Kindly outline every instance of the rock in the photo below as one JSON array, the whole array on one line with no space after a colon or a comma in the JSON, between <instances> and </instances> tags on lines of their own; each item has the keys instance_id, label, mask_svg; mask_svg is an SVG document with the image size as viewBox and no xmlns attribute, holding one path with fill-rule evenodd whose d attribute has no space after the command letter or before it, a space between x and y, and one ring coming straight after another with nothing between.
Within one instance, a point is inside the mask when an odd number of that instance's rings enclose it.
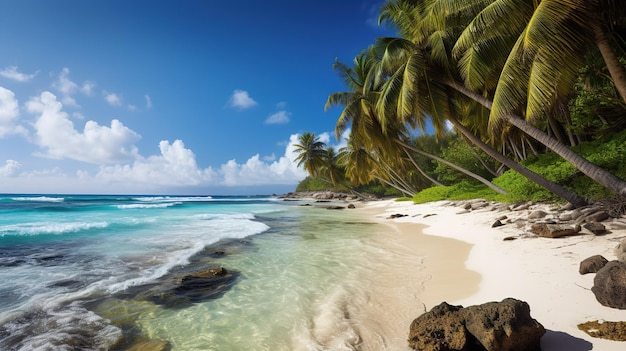
<instances>
[{"instance_id":1,"label":"rock","mask_svg":"<svg viewBox=\"0 0 626 351\"><path fill-rule=\"evenodd\" d=\"M513 236L509 236L504 238L503 237L503 241L512 241L517 239L517 238Z\"/></svg>"},{"instance_id":2,"label":"rock","mask_svg":"<svg viewBox=\"0 0 626 351\"><path fill-rule=\"evenodd\" d=\"M626 263L626 239L623 239L618 245L615 250L616 259L622 262Z\"/></svg>"},{"instance_id":3,"label":"rock","mask_svg":"<svg viewBox=\"0 0 626 351\"><path fill-rule=\"evenodd\" d=\"M409 336L409 346L415 350L430 351L454 350L471 351L475 350L504 351L540 350L540 340L545 332L545 328L530 316L530 309L527 303L516 299L508 298L500 302L491 302L480 305L466 307L449 305L445 302L435 307L430 311L415 319L411 325Z\"/></svg>"},{"instance_id":4,"label":"rock","mask_svg":"<svg viewBox=\"0 0 626 351\"><path fill-rule=\"evenodd\" d=\"M357 207L353 204L349 204L347 207L349 208L347 209L354 209Z\"/></svg>"},{"instance_id":5,"label":"rock","mask_svg":"<svg viewBox=\"0 0 626 351\"><path fill-rule=\"evenodd\" d=\"M596 222L600 222L610 218L608 212L604 211L598 211L586 217L586 221L589 222L593 223Z\"/></svg>"},{"instance_id":6,"label":"rock","mask_svg":"<svg viewBox=\"0 0 626 351\"><path fill-rule=\"evenodd\" d=\"M326 208L326 209L331 210L342 210L346 208L342 206L329 206L327 207Z\"/></svg>"},{"instance_id":7,"label":"rock","mask_svg":"<svg viewBox=\"0 0 626 351\"><path fill-rule=\"evenodd\" d=\"M607 233L606 227L601 223L593 222L591 223L587 223L583 225L583 227L591 232L596 235L602 235Z\"/></svg>"},{"instance_id":8,"label":"rock","mask_svg":"<svg viewBox=\"0 0 626 351\"><path fill-rule=\"evenodd\" d=\"M576 209L569 212L559 215L558 219L561 221L572 221L577 219L582 216L582 214L580 210L579 210Z\"/></svg>"},{"instance_id":9,"label":"rock","mask_svg":"<svg viewBox=\"0 0 626 351\"><path fill-rule=\"evenodd\" d=\"M393 214L387 217L387 219L392 219L399 218L407 216L406 214L401 214L395 213L397 214Z\"/></svg>"},{"instance_id":10,"label":"rock","mask_svg":"<svg viewBox=\"0 0 626 351\"><path fill-rule=\"evenodd\" d=\"M589 335L593 337L617 341L626 341L626 322L622 321L617 322L603 321L593 321L584 323L578 325L578 328Z\"/></svg>"},{"instance_id":11,"label":"rock","mask_svg":"<svg viewBox=\"0 0 626 351\"><path fill-rule=\"evenodd\" d=\"M581 261L579 268L579 273L582 275L589 273L596 273L609 262L607 259L600 255L595 255Z\"/></svg>"},{"instance_id":12,"label":"rock","mask_svg":"<svg viewBox=\"0 0 626 351\"><path fill-rule=\"evenodd\" d=\"M524 203L516 205L511 208L512 211L520 211L528 209L533 205L533 203L529 201L529 202Z\"/></svg>"},{"instance_id":13,"label":"rock","mask_svg":"<svg viewBox=\"0 0 626 351\"><path fill-rule=\"evenodd\" d=\"M167 351L171 350L171 346L169 342L161 340L157 340L155 341L150 341L140 342L133 345L126 351Z\"/></svg>"},{"instance_id":14,"label":"rock","mask_svg":"<svg viewBox=\"0 0 626 351\"><path fill-rule=\"evenodd\" d=\"M504 225L500 220L496 220L492 225L491 227L494 228L499 227Z\"/></svg>"},{"instance_id":15,"label":"rock","mask_svg":"<svg viewBox=\"0 0 626 351\"><path fill-rule=\"evenodd\" d=\"M540 210L536 210L536 211L531 212L528 217L530 219L538 219L543 218L548 214L544 211Z\"/></svg>"},{"instance_id":16,"label":"rock","mask_svg":"<svg viewBox=\"0 0 626 351\"><path fill-rule=\"evenodd\" d=\"M594 279L594 285L591 289L595 296L598 302L605 306L620 309L626 309L626 263L618 261L611 261L598 271Z\"/></svg>"},{"instance_id":17,"label":"rock","mask_svg":"<svg viewBox=\"0 0 626 351\"><path fill-rule=\"evenodd\" d=\"M470 208L473 210L475 210L483 208L487 206L488 204L487 202L481 201L479 202L475 202L470 205Z\"/></svg>"},{"instance_id":18,"label":"rock","mask_svg":"<svg viewBox=\"0 0 626 351\"><path fill-rule=\"evenodd\" d=\"M536 223L531 225L529 231L542 237L551 238L558 238L573 235L579 232L577 229L569 225L559 224Z\"/></svg>"}]
</instances>

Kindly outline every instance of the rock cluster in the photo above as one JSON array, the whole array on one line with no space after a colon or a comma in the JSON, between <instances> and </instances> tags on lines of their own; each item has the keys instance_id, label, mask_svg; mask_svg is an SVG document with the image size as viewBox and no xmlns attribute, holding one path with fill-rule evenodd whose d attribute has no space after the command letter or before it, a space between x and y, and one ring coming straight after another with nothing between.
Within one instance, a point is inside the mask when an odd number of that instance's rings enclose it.
<instances>
[{"instance_id":1,"label":"rock cluster","mask_svg":"<svg viewBox=\"0 0 626 351\"><path fill-rule=\"evenodd\" d=\"M352 194L342 192L324 191L312 191L310 192L292 192L279 196L279 198L288 200L291 199L310 199L323 201L326 200L333 200L356 201L364 199L359 196Z\"/></svg>"},{"instance_id":2,"label":"rock cluster","mask_svg":"<svg viewBox=\"0 0 626 351\"><path fill-rule=\"evenodd\" d=\"M545 333L545 328L530 316L530 309L527 303L513 298L508 298L500 302L491 302L480 305L466 307L450 305L444 302L414 320L411 325L409 335L409 345L412 349L424 351L452 351L456 350L469 351L477 350L484 351L521 351L540 350L540 339Z\"/></svg>"},{"instance_id":3,"label":"rock cluster","mask_svg":"<svg viewBox=\"0 0 626 351\"><path fill-rule=\"evenodd\" d=\"M609 233L611 229L626 229L626 222L622 217L622 213L609 206L604 202L600 202L587 206L573 209L568 206L559 207L553 204L545 203L526 202L515 204L492 202L481 199L451 202L447 205L463 208L458 214L469 213L473 211L491 211L499 213L506 212L506 215L499 215L492 224L493 228L513 225L524 233L523 235L531 235L549 238L557 238L574 235L584 234L603 235Z\"/></svg>"}]
</instances>

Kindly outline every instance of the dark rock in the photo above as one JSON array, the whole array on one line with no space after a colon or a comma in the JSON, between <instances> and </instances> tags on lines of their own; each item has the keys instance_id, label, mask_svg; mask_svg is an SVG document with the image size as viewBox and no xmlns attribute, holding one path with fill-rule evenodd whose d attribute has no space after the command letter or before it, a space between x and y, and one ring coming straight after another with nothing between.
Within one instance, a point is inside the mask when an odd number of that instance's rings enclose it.
<instances>
[{"instance_id":1,"label":"dark rock","mask_svg":"<svg viewBox=\"0 0 626 351\"><path fill-rule=\"evenodd\" d=\"M609 262L607 259L600 255L594 255L580 262L579 273L582 275L589 273L596 273Z\"/></svg>"},{"instance_id":2,"label":"dark rock","mask_svg":"<svg viewBox=\"0 0 626 351\"><path fill-rule=\"evenodd\" d=\"M387 219L392 219L399 218L407 216L406 214L393 214L389 216L388 215Z\"/></svg>"},{"instance_id":3,"label":"dark rock","mask_svg":"<svg viewBox=\"0 0 626 351\"><path fill-rule=\"evenodd\" d=\"M494 228L502 226L504 226L504 225L500 220L496 220L492 225L491 227Z\"/></svg>"},{"instance_id":4,"label":"dark rock","mask_svg":"<svg viewBox=\"0 0 626 351\"><path fill-rule=\"evenodd\" d=\"M530 309L527 303L509 297L501 302L492 302L480 305L466 307L449 305L445 302L435 307L430 311L415 319L411 325L409 336L409 346L415 350L428 351L458 350L463 351L483 350L492 351L517 351L540 350L540 340L545 332L544 327L530 316Z\"/></svg>"},{"instance_id":5,"label":"dark rock","mask_svg":"<svg viewBox=\"0 0 626 351\"><path fill-rule=\"evenodd\" d=\"M616 322L605 321L601 322L597 321L583 323L578 325L578 328L589 335L593 337L617 341L626 341L626 322L622 321Z\"/></svg>"},{"instance_id":6,"label":"dark rock","mask_svg":"<svg viewBox=\"0 0 626 351\"><path fill-rule=\"evenodd\" d=\"M598 211L600 212L596 212L586 217L586 221L589 222L593 223L594 222L600 222L610 218L608 212L604 211Z\"/></svg>"},{"instance_id":7,"label":"dark rock","mask_svg":"<svg viewBox=\"0 0 626 351\"><path fill-rule=\"evenodd\" d=\"M517 239L517 238L512 236L508 236L508 237L503 238L503 241L512 241Z\"/></svg>"},{"instance_id":8,"label":"dark rock","mask_svg":"<svg viewBox=\"0 0 626 351\"><path fill-rule=\"evenodd\" d=\"M326 207L326 209L331 210L342 210L346 208L342 206L328 206L330 207Z\"/></svg>"},{"instance_id":9,"label":"dark rock","mask_svg":"<svg viewBox=\"0 0 626 351\"><path fill-rule=\"evenodd\" d=\"M437 214L435 213L429 213L431 214L426 214L422 217L424 218L431 217L429 216L434 216Z\"/></svg>"},{"instance_id":10,"label":"dark rock","mask_svg":"<svg viewBox=\"0 0 626 351\"><path fill-rule=\"evenodd\" d=\"M578 232L575 228L569 225L540 223L536 223L531 225L530 232L542 237L551 238L558 238L566 236L577 234Z\"/></svg>"},{"instance_id":11,"label":"dark rock","mask_svg":"<svg viewBox=\"0 0 626 351\"><path fill-rule=\"evenodd\" d=\"M598 302L605 306L620 309L626 309L626 263L618 261L611 261L598 271L594 279L594 285L591 289L595 296Z\"/></svg>"},{"instance_id":12,"label":"dark rock","mask_svg":"<svg viewBox=\"0 0 626 351\"><path fill-rule=\"evenodd\" d=\"M602 235L607 233L606 227L601 223L593 222L591 223L587 223L583 225L583 227L591 232L596 235Z\"/></svg>"},{"instance_id":13,"label":"dark rock","mask_svg":"<svg viewBox=\"0 0 626 351\"><path fill-rule=\"evenodd\" d=\"M354 209L357 207L353 204L349 204L347 207L350 209Z\"/></svg>"}]
</instances>

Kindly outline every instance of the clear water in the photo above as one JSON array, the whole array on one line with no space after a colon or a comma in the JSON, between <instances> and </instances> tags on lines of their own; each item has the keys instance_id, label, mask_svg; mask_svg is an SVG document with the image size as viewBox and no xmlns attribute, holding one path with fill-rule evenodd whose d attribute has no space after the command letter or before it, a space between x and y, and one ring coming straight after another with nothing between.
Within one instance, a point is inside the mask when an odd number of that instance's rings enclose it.
<instances>
[{"instance_id":1,"label":"clear water","mask_svg":"<svg viewBox=\"0 0 626 351\"><path fill-rule=\"evenodd\" d=\"M3 195L0 199L0 350L125 350L135 342L158 341L168 342L172 350L302 350L357 349L360 337L354 329L346 312L353 292L359 289L359 268L365 266L376 249L371 240L378 226L346 211L330 211L268 197L47 196ZM222 267L239 274L233 284L216 298L190 304L180 308L170 308L124 293L151 284L170 272L184 270L188 267Z\"/></svg>"}]
</instances>

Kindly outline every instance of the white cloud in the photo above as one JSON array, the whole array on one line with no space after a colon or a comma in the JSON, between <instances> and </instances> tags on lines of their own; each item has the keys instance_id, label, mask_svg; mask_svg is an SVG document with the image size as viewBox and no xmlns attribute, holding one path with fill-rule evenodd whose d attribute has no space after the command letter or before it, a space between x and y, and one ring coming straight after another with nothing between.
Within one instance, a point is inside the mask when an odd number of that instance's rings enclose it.
<instances>
[{"instance_id":1,"label":"white cloud","mask_svg":"<svg viewBox=\"0 0 626 351\"><path fill-rule=\"evenodd\" d=\"M24 127L17 125L17 123L19 116L19 105L14 93L6 88L0 87L0 138L10 134L21 134L25 135L28 133Z\"/></svg>"},{"instance_id":2,"label":"white cloud","mask_svg":"<svg viewBox=\"0 0 626 351\"><path fill-rule=\"evenodd\" d=\"M122 102L122 100L120 96L114 93L110 93L105 91L104 93L105 99L109 105L116 106L121 106Z\"/></svg>"},{"instance_id":3,"label":"white cloud","mask_svg":"<svg viewBox=\"0 0 626 351\"><path fill-rule=\"evenodd\" d=\"M12 160L7 160L4 166L0 167L0 177L14 177L18 175L18 172L22 166L19 162Z\"/></svg>"},{"instance_id":4,"label":"white cloud","mask_svg":"<svg viewBox=\"0 0 626 351\"><path fill-rule=\"evenodd\" d=\"M150 96L146 94L144 97L145 97L145 101L146 101L145 107L148 109L152 108L152 102Z\"/></svg>"},{"instance_id":5,"label":"white cloud","mask_svg":"<svg viewBox=\"0 0 626 351\"><path fill-rule=\"evenodd\" d=\"M36 72L32 74L26 74L18 72L18 67L16 66L10 66L0 71L0 76L2 76L9 79L20 82L26 82L30 80L35 77L38 73L39 72Z\"/></svg>"},{"instance_id":6,"label":"white cloud","mask_svg":"<svg viewBox=\"0 0 626 351\"><path fill-rule=\"evenodd\" d=\"M66 105L77 107L79 106L73 96L76 92L80 90L79 85L69 79L69 74L70 72L68 68L63 68L59 74L57 80L52 84L53 88L57 89L61 93L62 97L62 102Z\"/></svg>"},{"instance_id":7,"label":"white cloud","mask_svg":"<svg viewBox=\"0 0 626 351\"><path fill-rule=\"evenodd\" d=\"M56 96L49 92L44 92L38 97L32 98L26 105L29 112L39 115L33 125L36 131L36 143L46 151L42 156L57 159L71 159L89 163L100 164L123 162L133 160L139 157L137 149L132 143L140 139L139 135L125 126L117 119L112 120L110 127L100 125L94 121L87 121L82 132L77 131L66 113L62 111L62 104L58 102Z\"/></svg>"},{"instance_id":8,"label":"white cloud","mask_svg":"<svg viewBox=\"0 0 626 351\"><path fill-rule=\"evenodd\" d=\"M95 87L97 85L93 82L87 81L85 81L80 89L81 92L86 95L92 95Z\"/></svg>"},{"instance_id":9,"label":"white cloud","mask_svg":"<svg viewBox=\"0 0 626 351\"><path fill-rule=\"evenodd\" d=\"M229 106L239 109L246 109L257 105L257 102L250 97L248 92L243 90L234 90L233 94L229 100Z\"/></svg>"},{"instance_id":10,"label":"white cloud","mask_svg":"<svg viewBox=\"0 0 626 351\"><path fill-rule=\"evenodd\" d=\"M284 124L289 122L290 118L289 119L290 114L289 112L282 110L271 115L266 119L265 123L268 124Z\"/></svg>"}]
</instances>

